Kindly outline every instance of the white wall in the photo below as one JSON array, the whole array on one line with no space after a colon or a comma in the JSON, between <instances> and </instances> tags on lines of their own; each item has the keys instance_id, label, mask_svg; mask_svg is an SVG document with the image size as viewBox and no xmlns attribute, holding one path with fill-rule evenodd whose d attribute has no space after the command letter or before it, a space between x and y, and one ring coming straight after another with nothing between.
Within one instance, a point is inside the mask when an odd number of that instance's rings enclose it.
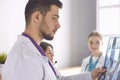
<instances>
[{"instance_id":1,"label":"white wall","mask_svg":"<svg viewBox=\"0 0 120 80\"><path fill-rule=\"evenodd\" d=\"M9 52L9 51L11 47L15 41L17 37L17 35L22 33L24 29L24 8L27 0L1 0L0 3L0 11L1 9L0 14L0 52L6 51L4 52Z\"/></svg>"},{"instance_id":2,"label":"white wall","mask_svg":"<svg viewBox=\"0 0 120 80\"><path fill-rule=\"evenodd\" d=\"M96 24L96 20L95 7L96 0L61 0L63 3L63 9L60 10L60 19L61 27L56 34L54 40L52 41L47 41L49 42L54 46L55 56L55 60L59 61L58 62L58 68L60 68L72 66L80 66L81 63L83 58L89 55L89 52L87 48L87 39L88 33L95 29ZM9 52L9 51L17 38L17 35L22 33L24 30L25 25L24 16L24 8L27 1L28 0L1 0L0 3L0 11L1 9L0 16L0 52L5 51Z\"/></svg>"},{"instance_id":3,"label":"white wall","mask_svg":"<svg viewBox=\"0 0 120 80\"><path fill-rule=\"evenodd\" d=\"M96 0L71 0L71 4L70 9L71 9L70 16L71 17L70 21L71 19L70 26L71 24L70 29L70 36L71 34L70 41L70 46L71 44L70 51L70 62L71 62L70 66L74 66L78 65L77 66L81 65L82 60L83 58L88 56L89 54L90 56L90 53L87 46L87 40L88 34L92 31L96 29Z\"/></svg>"}]
</instances>

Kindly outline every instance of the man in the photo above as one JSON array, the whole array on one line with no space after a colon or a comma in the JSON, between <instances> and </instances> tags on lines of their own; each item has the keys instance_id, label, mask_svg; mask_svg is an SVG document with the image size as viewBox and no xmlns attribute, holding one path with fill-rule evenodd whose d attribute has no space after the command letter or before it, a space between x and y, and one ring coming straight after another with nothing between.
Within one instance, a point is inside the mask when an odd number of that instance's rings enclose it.
<instances>
[{"instance_id":1,"label":"man","mask_svg":"<svg viewBox=\"0 0 120 80\"><path fill-rule=\"evenodd\" d=\"M58 74L58 72L50 63L46 58L46 56L44 52L39 46L39 45L43 39L50 40L51 40L54 38L54 34L55 34L58 28L60 28L60 25L58 20L59 16L59 8L63 7L62 6L62 3L58 0L29 0L26 6L25 11L25 15L26 25L24 33L21 34L23 35L19 35L17 40L10 52L7 58L3 71L3 80L86 80L90 79L89 80L93 79L93 80L101 73L105 71L104 69L102 70L97 69L95 70L91 73L87 73L81 74L65 77Z\"/></svg>"},{"instance_id":2,"label":"man","mask_svg":"<svg viewBox=\"0 0 120 80\"><path fill-rule=\"evenodd\" d=\"M44 50L45 54L48 58L51 63L55 63L53 61L54 54L53 50L53 46L50 44L46 42L41 42L40 45L40 47Z\"/></svg>"}]
</instances>

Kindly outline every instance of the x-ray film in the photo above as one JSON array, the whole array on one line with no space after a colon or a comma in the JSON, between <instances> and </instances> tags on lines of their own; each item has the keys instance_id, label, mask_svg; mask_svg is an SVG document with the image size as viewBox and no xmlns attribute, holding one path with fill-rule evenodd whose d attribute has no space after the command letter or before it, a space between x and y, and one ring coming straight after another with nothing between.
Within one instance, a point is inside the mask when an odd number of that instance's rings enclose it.
<instances>
[{"instance_id":1,"label":"x-ray film","mask_svg":"<svg viewBox=\"0 0 120 80\"><path fill-rule=\"evenodd\" d=\"M100 76L99 79L100 80L120 80L120 37L110 37L109 40L107 49L106 54L104 65L105 68L106 66L107 71Z\"/></svg>"}]
</instances>

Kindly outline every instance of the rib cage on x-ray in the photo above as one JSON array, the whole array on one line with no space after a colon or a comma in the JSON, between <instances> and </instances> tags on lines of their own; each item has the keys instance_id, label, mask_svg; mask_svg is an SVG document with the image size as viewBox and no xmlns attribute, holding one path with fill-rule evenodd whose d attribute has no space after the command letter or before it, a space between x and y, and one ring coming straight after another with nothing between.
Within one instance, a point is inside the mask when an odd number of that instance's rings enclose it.
<instances>
[{"instance_id":1,"label":"rib cage on x-ray","mask_svg":"<svg viewBox=\"0 0 120 80\"><path fill-rule=\"evenodd\" d=\"M120 80L120 37L110 37L107 48L105 60L104 67L106 67L107 71L100 76L99 80Z\"/></svg>"}]
</instances>

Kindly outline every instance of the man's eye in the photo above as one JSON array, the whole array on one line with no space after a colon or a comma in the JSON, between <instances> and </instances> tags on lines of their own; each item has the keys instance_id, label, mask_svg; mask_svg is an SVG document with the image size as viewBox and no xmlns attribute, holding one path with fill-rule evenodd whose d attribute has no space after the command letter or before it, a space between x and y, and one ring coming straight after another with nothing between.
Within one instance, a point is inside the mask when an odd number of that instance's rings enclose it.
<instances>
[{"instance_id":1,"label":"man's eye","mask_svg":"<svg viewBox=\"0 0 120 80\"><path fill-rule=\"evenodd\" d=\"M58 19L54 17L53 17L52 19Z\"/></svg>"}]
</instances>

